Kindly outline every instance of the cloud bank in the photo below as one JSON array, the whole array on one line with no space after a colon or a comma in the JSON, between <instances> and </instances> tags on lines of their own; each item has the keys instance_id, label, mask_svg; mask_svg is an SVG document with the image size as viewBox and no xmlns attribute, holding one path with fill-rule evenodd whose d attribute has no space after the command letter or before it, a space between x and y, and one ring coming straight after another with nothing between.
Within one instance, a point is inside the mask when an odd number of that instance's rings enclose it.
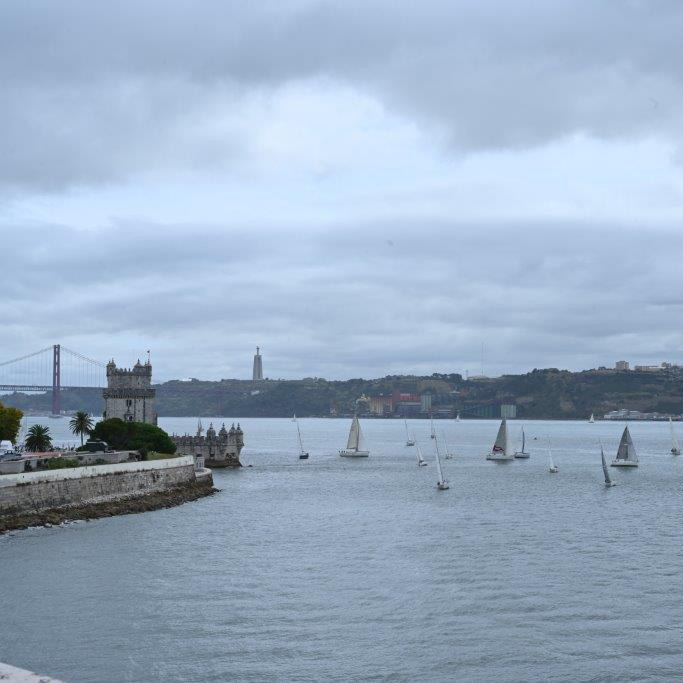
<instances>
[{"instance_id":1,"label":"cloud bank","mask_svg":"<svg viewBox=\"0 0 683 683\"><path fill-rule=\"evenodd\" d=\"M683 111L683 7L673 1L444 2L281 0L277 2L121 2L112 7L84 1L16 1L0 7L0 150L0 250L4 272L0 319L11 334L2 347L2 360L59 341L90 356L128 361L152 346L160 378L248 376L253 346L262 345L271 377L380 375L388 372L479 371L481 343L485 345L485 371L495 374L548 366L584 368L626 357L639 361L683 360L675 321L681 305L676 275L682 253L683 183L680 166Z\"/></svg>"}]
</instances>

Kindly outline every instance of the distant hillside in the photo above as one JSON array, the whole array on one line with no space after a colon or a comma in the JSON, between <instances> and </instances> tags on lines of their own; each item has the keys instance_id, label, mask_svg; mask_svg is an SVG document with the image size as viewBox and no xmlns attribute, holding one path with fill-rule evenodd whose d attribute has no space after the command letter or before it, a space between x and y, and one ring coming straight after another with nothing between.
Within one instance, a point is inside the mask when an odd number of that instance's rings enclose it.
<instances>
[{"instance_id":1,"label":"distant hillside","mask_svg":"<svg viewBox=\"0 0 683 683\"><path fill-rule=\"evenodd\" d=\"M166 416L286 417L295 413L299 416L327 416L331 414L349 414L356 409L366 413L369 409L369 402L357 400L395 391L430 392L435 410L445 415L459 411L466 415L499 415L500 404L516 404L518 418L584 418L592 412L598 417L611 410L623 408L648 412L683 413L683 377L677 369L655 373L639 372L589 371L576 373L546 368L521 375L510 375L488 380L466 381L456 374L425 377L393 376L373 380L355 379L340 381L309 379L286 381L268 380L256 383L241 380L203 381L170 381L156 386L158 414ZM102 414L103 403L100 389L62 390L63 410L86 410L93 414ZM12 394L0 397L4 404L35 412L49 413L51 401L50 393L39 395Z\"/></svg>"}]
</instances>

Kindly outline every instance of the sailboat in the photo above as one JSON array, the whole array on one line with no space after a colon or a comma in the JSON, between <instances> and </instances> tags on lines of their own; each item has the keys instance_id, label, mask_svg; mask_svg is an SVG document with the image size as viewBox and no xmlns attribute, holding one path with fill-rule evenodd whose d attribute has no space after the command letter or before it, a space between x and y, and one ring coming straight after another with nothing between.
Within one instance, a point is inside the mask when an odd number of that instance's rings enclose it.
<instances>
[{"instance_id":1,"label":"sailboat","mask_svg":"<svg viewBox=\"0 0 683 683\"><path fill-rule=\"evenodd\" d=\"M432 439L436 439L435 429L434 428L433 417L431 413L430 414L430 425L431 431L430 438Z\"/></svg>"},{"instance_id":2,"label":"sailboat","mask_svg":"<svg viewBox=\"0 0 683 683\"><path fill-rule=\"evenodd\" d=\"M511 450L509 442L506 418L503 418L500 425L496 439L492 448L486 457L487 460L504 461L514 460L514 455Z\"/></svg>"},{"instance_id":3,"label":"sailboat","mask_svg":"<svg viewBox=\"0 0 683 683\"><path fill-rule=\"evenodd\" d=\"M458 422L462 421L461 420L460 413L458 412L456 416L456 417L455 421Z\"/></svg>"},{"instance_id":4,"label":"sailboat","mask_svg":"<svg viewBox=\"0 0 683 683\"><path fill-rule=\"evenodd\" d=\"M291 422L297 422L297 419L296 414L293 414L293 417L291 418Z\"/></svg>"},{"instance_id":5,"label":"sailboat","mask_svg":"<svg viewBox=\"0 0 683 683\"><path fill-rule=\"evenodd\" d=\"M346 449L340 450L339 455L343 457L369 457L369 451L363 449L363 439L360 424L357 416L354 416L350 430Z\"/></svg>"},{"instance_id":6,"label":"sailboat","mask_svg":"<svg viewBox=\"0 0 683 683\"><path fill-rule=\"evenodd\" d=\"M521 450L514 453L514 457L520 459L530 458L530 453L525 451L525 433L522 425L521 432Z\"/></svg>"},{"instance_id":7,"label":"sailboat","mask_svg":"<svg viewBox=\"0 0 683 683\"><path fill-rule=\"evenodd\" d=\"M300 430L299 423L295 416L294 416L293 420L296 422L298 438L299 448L299 459L304 460L309 458L309 453L305 451L302 442L301 434Z\"/></svg>"},{"instance_id":8,"label":"sailboat","mask_svg":"<svg viewBox=\"0 0 683 683\"><path fill-rule=\"evenodd\" d=\"M427 466L428 464L423 458L421 450L419 446L419 444L416 444L418 460L418 466L420 467Z\"/></svg>"},{"instance_id":9,"label":"sailboat","mask_svg":"<svg viewBox=\"0 0 683 683\"><path fill-rule=\"evenodd\" d=\"M627 425L625 428L621 438L616 457L612 462L611 466L637 467L639 463L636 451Z\"/></svg>"},{"instance_id":10,"label":"sailboat","mask_svg":"<svg viewBox=\"0 0 683 683\"><path fill-rule=\"evenodd\" d=\"M404 423L406 432L406 447L410 447L415 446L415 439L411 437L409 433L407 424L407 420L404 419Z\"/></svg>"},{"instance_id":11,"label":"sailboat","mask_svg":"<svg viewBox=\"0 0 683 683\"><path fill-rule=\"evenodd\" d=\"M454 457L454 453L451 452L448 445L444 432L442 432L442 437L444 445L445 451L445 459L451 459Z\"/></svg>"},{"instance_id":12,"label":"sailboat","mask_svg":"<svg viewBox=\"0 0 683 683\"><path fill-rule=\"evenodd\" d=\"M438 490L445 490L449 489L449 484L444 478L441 466L439 449L438 444L438 440L434 437L435 452L438 476L437 487Z\"/></svg>"},{"instance_id":13,"label":"sailboat","mask_svg":"<svg viewBox=\"0 0 683 683\"><path fill-rule=\"evenodd\" d=\"M602 465L604 476L604 483L606 487L611 487L617 484L611 480L605 458L604 451L602 444L601 445L601 457Z\"/></svg>"},{"instance_id":14,"label":"sailboat","mask_svg":"<svg viewBox=\"0 0 683 683\"><path fill-rule=\"evenodd\" d=\"M669 419L671 434L672 446L670 451L672 455L680 455L681 453L680 449L675 433L673 422L671 416Z\"/></svg>"},{"instance_id":15,"label":"sailboat","mask_svg":"<svg viewBox=\"0 0 683 683\"><path fill-rule=\"evenodd\" d=\"M592 424L595 422L594 418L594 414L592 412L588 421L591 425Z\"/></svg>"},{"instance_id":16,"label":"sailboat","mask_svg":"<svg viewBox=\"0 0 683 683\"><path fill-rule=\"evenodd\" d=\"M552 473L556 473L558 472L558 468L555 464L552 456L551 443L549 438L548 441L548 450L549 472Z\"/></svg>"}]
</instances>

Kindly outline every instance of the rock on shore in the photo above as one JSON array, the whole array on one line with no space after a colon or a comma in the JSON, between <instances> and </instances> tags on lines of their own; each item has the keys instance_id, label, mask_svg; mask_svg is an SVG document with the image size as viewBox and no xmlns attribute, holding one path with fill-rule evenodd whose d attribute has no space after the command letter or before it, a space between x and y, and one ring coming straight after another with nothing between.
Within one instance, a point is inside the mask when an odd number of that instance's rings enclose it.
<instances>
[{"instance_id":1,"label":"rock on shore","mask_svg":"<svg viewBox=\"0 0 683 683\"><path fill-rule=\"evenodd\" d=\"M38 526L58 525L64 522L79 520L89 520L118 515L143 512L172 507L207 496L212 495L218 491L209 479L171 488L167 490L105 502L57 508L36 512L0 516L0 534L15 530Z\"/></svg>"}]
</instances>

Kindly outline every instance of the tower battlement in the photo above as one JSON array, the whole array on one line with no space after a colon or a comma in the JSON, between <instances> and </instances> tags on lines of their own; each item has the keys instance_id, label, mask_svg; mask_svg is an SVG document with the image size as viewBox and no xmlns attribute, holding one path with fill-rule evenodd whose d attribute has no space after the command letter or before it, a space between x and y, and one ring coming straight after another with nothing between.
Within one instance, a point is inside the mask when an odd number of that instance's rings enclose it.
<instances>
[{"instance_id":1,"label":"tower battlement","mask_svg":"<svg viewBox=\"0 0 683 683\"><path fill-rule=\"evenodd\" d=\"M196 435L192 436L186 434L181 436L175 434L171 437L177 448L177 454L198 455L203 456L207 467L241 467L239 457L244 444L244 435L239 423L235 427L234 422L228 431L223 424L218 434L211 423L204 437L202 433L203 429L199 420Z\"/></svg>"},{"instance_id":2,"label":"tower battlement","mask_svg":"<svg viewBox=\"0 0 683 683\"><path fill-rule=\"evenodd\" d=\"M150 361L143 364L139 361L131 368L118 368L113 358L106 366L107 388L102 392L105 403L104 419L119 418L128 422L142 422L156 425L157 417L154 404L155 400L155 389L151 386L152 368Z\"/></svg>"}]
</instances>

